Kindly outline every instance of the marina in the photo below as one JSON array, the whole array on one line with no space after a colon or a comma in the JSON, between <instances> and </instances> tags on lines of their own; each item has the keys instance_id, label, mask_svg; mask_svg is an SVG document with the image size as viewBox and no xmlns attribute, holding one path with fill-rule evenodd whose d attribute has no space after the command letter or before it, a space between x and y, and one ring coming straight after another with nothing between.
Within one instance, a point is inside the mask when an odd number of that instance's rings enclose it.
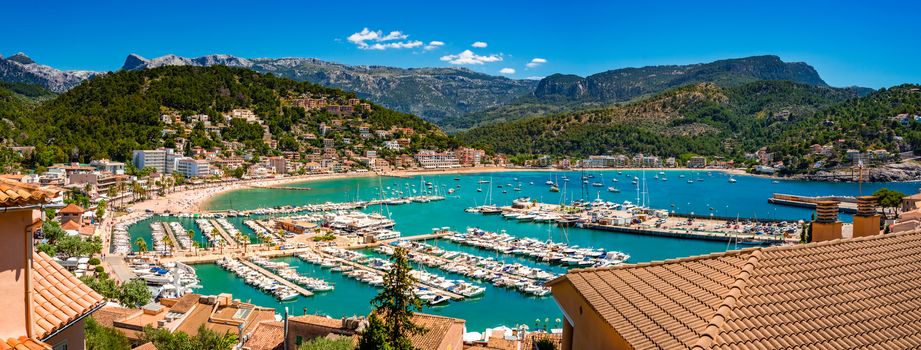
<instances>
[{"instance_id":1,"label":"marina","mask_svg":"<svg viewBox=\"0 0 921 350\"><path fill-rule=\"evenodd\" d=\"M556 307L550 299L512 286L472 275L490 258L500 271L507 266L526 274L536 270L555 276L574 268L592 266L599 262L573 258L567 262L532 253L542 247L576 248L592 255L598 251L623 253L621 262L637 263L723 251L746 245L748 240L707 240L701 236L738 216L759 221L740 220L729 227L743 237L771 237L793 230L798 219L809 219L810 209L769 204L764 200L776 192L818 196L830 193L856 194L856 185L780 181L773 185L770 179L735 175L730 185L728 176L717 172L665 171L672 179L704 179L689 186L685 181L650 181L648 194L631 193L633 176L643 183L641 172L597 172L597 180L620 188L619 194L587 184L588 191L582 196L578 173L519 172L461 175L426 175L424 183L418 178L353 178L309 182L310 191L245 189L214 197L208 206L216 211L197 214L146 217L130 227L132 241L152 221L175 221L194 231L195 241L208 243L223 240L224 233L210 239L206 233L216 228L227 229L216 220L223 219L242 234L254 237L249 247L258 259L285 263L302 277L325 280L334 290L285 301L241 281L233 273L209 262L220 261L217 252L167 258L192 262L201 280L200 294L224 289L269 306L287 305L337 317L368 313L368 301L378 290L372 283L382 270L361 268L347 264L353 271L339 271L295 257L333 243L339 248L358 249L367 259L387 254L372 249L398 245L414 248L412 263L421 269L438 270L439 274L416 276L433 281L466 281L469 291L484 290L472 297L457 293L447 301L429 305L424 312L465 318L471 328L520 323L554 314ZM655 210L668 212L663 224L677 234L652 235L657 217L650 213L648 228L625 222L615 232L599 225L611 223L595 219L614 218L615 205L592 205L596 199L625 208L625 200ZM529 203L539 203L550 212L564 203L568 209L579 203L588 221L582 224L557 221L575 213L563 211L550 215L519 218L507 215L521 197L530 197ZM287 220L310 222L347 240L314 242L310 235L281 233L277 222ZM359 198L379 198L382 192L400 198L401 194L428 188L426 181L445 195L435 200L402 200L365 206ZM451 239L467 233L469 228L504 236L498 248L482 247ZM361 237L379 227L362 227L367 219L378 220L383 229L399 232L398 237L367 243ZM486 184L493 177L492 204L499 210L494 214L464 213L466 208L487 204ZM555 176L561 192L550 192L544 182ZM224 246L224 254L242 252L242 246ZM504 312L500 316L486 317L500 304ZM341 298L362 301L355 303L338 303ZM871 191L877 184L864 184L864 192ZM446 252L435 256L429 246ZM509 281L521 276L506 272ZM917 185L904 183L905 192ZM619 264L615 253L609 265ZM292 275L280 276L296 284ZM566 173L571 181L563 181L561 175Z\"/></svg>"}]
</instances>

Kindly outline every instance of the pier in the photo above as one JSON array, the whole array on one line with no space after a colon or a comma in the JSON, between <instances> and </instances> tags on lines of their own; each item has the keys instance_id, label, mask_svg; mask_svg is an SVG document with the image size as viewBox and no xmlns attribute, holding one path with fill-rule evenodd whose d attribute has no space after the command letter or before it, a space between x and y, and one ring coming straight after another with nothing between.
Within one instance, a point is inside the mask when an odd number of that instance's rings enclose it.
<instances>
[{"instance_id":1,"label":"pier","mask_svg":"<svg viewBox=\"0 0 921 350\"><path fill-rule=\"evenodd\" d=\"M355 268L374 273L378 275L383 275L384 272L365 265L361 264L326 253L319 250L314 250L313 252L327 259L333 259L340 263L346 264ZM419 282L420 284L433 291L451 298L455 300L462 300L466 298L462 295L439 288L439 287Z\"/></svg>"},{"instance_id":2,"label":"pier","mask_svg":"<svg viewBox=\"0 0 921 350\"><path fill-rule=\"evenodd\" d=\"M856 198L848 196L818 196L814 197L774 193L768 200L769 203L777 205L781 205L814 209L816 208L816 203L820 201L834 201L838 202L838 208L840 213L857 214L857 207Z\"/></svg>"},{"instance_id":3,"label":"pier","mask_svg":"<svg viewBox=\"0 0 921 350\"><path fill-rule=\"evenodd\" d=\"M677 231L661 229L621 226L597 224L598 223L584 223L581 227L588 229L644 235L679 238L729 242L734 241L756 241L764 244L790 242L799 242L796 239L761 235L745 235L730 233L698 231L691 230L681 231Z\"/></svg>"},{"instance_id":4,"label":"pier","mask_svg":"<svg viewBox=\"0 0 921 350\"><path fill-rule=\"evenodd\" d=\"M391 239L383 240L372 243L369 243L344 247L342 247L343 249L354 250L367 248L371 248L383 245L387 245L394 242L405 241L418 241L442 238L450 235L453 233L445 231L437 233L404 237L399 237Z\"/></svg>"},{"instance_id":5,"label":"pier","mask_svg":"<svg viewBox=\"0 0 921 350\"><path fill-rule=\"evenodd\" d=\"M163 221L165 222L160 222L160 223L168 237L169 237L171 241L173 246L185 250L183 249L188 249L188 247L183 247L169 224L170 223Z\"/></svg>"},{"instance_id":6,"label":"pier","mask_svg":"<svg viewBox=\"0 0 921 350\"><path fill-rule=\"evenodd\" d=\"M286 286L294 290L303 296L308 297L313 295L313 293L302 287L279 276L273 272L272 272L245 259L238 259L242 264L255 270L268 277L273 279Z\"/></svg>"},{"instance_id":7,"label":"pier","mask_svg":"<svg viewBox=\"0 0 921 350\"><path fill-rule=\"evenodd\" d=\"M530 285L536 284L537 280L531 277L505 271L505 270L472 264L463 259L454 260L430 254L417 249L410 249L413 256L411 260L416 263L426 266L436 268L442 271L456 274L460 274L471 278L492 283L498 287L500 285L484 277L479 277L472 274L465 274L446 268L450 265L463 267L470 271L474 271L481 270L490 272L492 276L499 275L503 279L525 281ZM452 251L460 256L473 256L473 254L464 253ZM515 289L522 293L526 293L523 289ZM505 285L505 287L513 288L516 286ZM388 252L383 254L391 255ZM444 252L451 252L446 250Z\"/></svg>"},{"instance_id":8,"label":"pier","mask_svg":"<svg viewBox=\"0 0 921 350\"><path fill-rule=\"evenodd\" d=\"M211 224L231 247L235 248L239 245L235 238L230 236L224 229L222 225L216 220L210 220Z\"/></svg>"}]
</instances>

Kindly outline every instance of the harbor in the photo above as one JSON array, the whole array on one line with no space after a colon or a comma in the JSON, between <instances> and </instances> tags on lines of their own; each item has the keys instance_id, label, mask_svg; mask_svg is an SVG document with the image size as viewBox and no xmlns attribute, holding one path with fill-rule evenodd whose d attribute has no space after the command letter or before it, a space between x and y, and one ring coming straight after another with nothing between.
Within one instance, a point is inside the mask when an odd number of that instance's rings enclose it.
<instances>
[{"instance_id":1,"label":"harbor","mask_svg":"<svg viewBox=\"0 0 921 350\"><path fill-rule=\"evenodd\" d=\"M727 175L687 172L686 178L704 179L693 184L649 179L647 194L628 190L633 177L643 178L640 172L624 172L615 184L616 171L605 171L604 181L620 188L620 194L590 185L602 179L599 171L583 195L578 172L568 172L569 183L548 172L514 172L490 174L433 175L405 178L354 178L309 182L310 192L255 188L239 190L215 197L207 205L211 212L142 215L112 233L121 242L133 243L137 238L152 239L150 223L167 221L179 241L181 229L193 231L192 239L201 249L172 249L160 258L161 263L181 262L193 267L201 280L198 294L227 290L266 306L301 308L335 317L366 313L371 309L367 302L378 290L372 283L384 272L370 265L386 262L388 248L400 246L410 250L412 264L420 271L416 278L434 283L422 288L444 292L420 293L431 300L441 294L437 304L427 303L425 312L463 318L474 328L520 323L554 314L556 307L538 287L541 281L574 268L636 263L717 252L754 244L779 244L779 235L790 241L797 238L799 221L809 219L810 209L765 203L773 193L798 193L814 197L829 193L852 194L845 184L773 183L767 178L736 176L731 184ZM283 266L297 275L279 272L265 265L257 265L313 293L284 301L217 265L224 257ZM320 252L326 247L362 254L360 267L345 263L325 267L297 257ZM296 280L297 276L325 281L333 289L319 293ZM494 213L466 213L466 209L491 204L497 209ZM545 182L556 177L561 192L552 192ZM487 317L500 304L507 316ZM237 234L251 238L249 244L237 244ZM527 196L530 208L514 208ZM680 178L677 171L667 173L670 178ZM324 259L342 259L325 252ZM491 177L492 199L487 198ZM360 302L340 303L343 298Z\"/></svg>"}]
</instances>

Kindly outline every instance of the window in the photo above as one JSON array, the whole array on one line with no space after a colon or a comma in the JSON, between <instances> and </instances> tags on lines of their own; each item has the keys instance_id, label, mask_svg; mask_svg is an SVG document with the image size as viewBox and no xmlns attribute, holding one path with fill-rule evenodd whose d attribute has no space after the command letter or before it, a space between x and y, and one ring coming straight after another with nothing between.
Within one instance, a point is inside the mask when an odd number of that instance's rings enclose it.
<instances>
[{"instance_id":1,"label":"window","mask_svg":"<svg viewBox=\"0 0 921 350\"><path fill-rule=\"evenodd\" d=\"M296 336L296 345L300 346L303 340L302 336ZM56 348L55 350L57 350ZM65 348L64 350L66 350Z\"/></svg>"},{"instance_id":2,"label":"window","mask_svg":"<svg viewBox=\"0 0 921 350\"><path fill-rule=\"evenodd\" d=\"M64 341L59 343L54 346L53 345L53 350L67 350L68 348L67 342L66 340Z\"/></svg>"}]
</instances>

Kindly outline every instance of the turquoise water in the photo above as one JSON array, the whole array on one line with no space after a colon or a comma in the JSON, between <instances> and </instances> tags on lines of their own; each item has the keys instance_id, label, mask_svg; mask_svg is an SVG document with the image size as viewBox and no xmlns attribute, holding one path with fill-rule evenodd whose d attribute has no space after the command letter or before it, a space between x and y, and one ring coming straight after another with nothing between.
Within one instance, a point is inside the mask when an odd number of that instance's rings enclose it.
<instances>
[{"instance_id":1,"label":"turquoise water","mask_svg":"<svg viewBox=\"0 0 921 350\"><path fill-rule=\"evenodd\" d=\"M641 262L702 254L727 250L726 243L636 235L571 228L563 230L553 225L508 221L498 216L486 216L462 212L465 207L483 203L488 197L487 185L478 185L476 181L493 179L492 201L503 206L521 195L557 204L564 193L567 199L582 197L579 172L515 172L505 173L457 175L461 180L454 181L455 175L430 175L423 178L443 188L454 187L457 191L444 201L365 209L390 215L396 222L396 228L406 236L430 233L432 227L448 226L456 230L474 227L495 231L503 229L514 235L566 241L575 245L619 250L631 255L630 262ZM667 171L668 182L652 179L656 172L647 172L650 206L686 213L796 220L809 218L812 210L771 205L766 200L774 192L803 195L858 195L858 184L788 181L772 184L771 179L736 175L737 183L730 184L726 175L717 172ZM280 309L286 307L295 315L304 312L330 315L336 317L367 314L370 309L369 301L378 292L375 288L294 258L283 258L303 274L324 279L336 285L334 291L281 304L270 296L247 285L215 265L209 264L196 266L203 285L202 294L228 292L241 299ZM250 189L227 193L217 197L209 205L211 209L244 209L377 198L380 192L379 184L384 187L420 188L420 178L370 178L328 180L299 184L294 186L311 187L312 191L290 191L266 189ZM477 298L426 309L425 312L466 319L468 330L477 331L498 325L533 324L535 319L555 319L561 316L551 297L537 298L427 267L430 272L468 280L486 287L486 294ZM642 177L642 172L605 171L603 188L588 187L587 199L601 198L612 201L636 200L637 195L630 182L633 175ZM511 256L499 256L492 252L439 240L428 242L444 248L541 267L556 273L564 272L563 268ZM862 194L868 194L882 186L910 193L917 192L918 183L871 183L862 185ZM549 193L544 182L550 179L565 184L560 178L565 173L571 180L561 193ZM140 235L149 230L145 221L132 228ZM621 189L622 193L609 193L603 189L613 184ZM232 218L232 222L247 233L241 218ZM520 183L523 191L517 193L506 185ZM590 182L602 181L602 172L592 172L596 175ZM688 184L687 179L697 179L698 175L705 181ZM501 183L508 192L504 194L495 186ZM480 186L484 192L475 192Z\"/></svg>"}]
</instances>

